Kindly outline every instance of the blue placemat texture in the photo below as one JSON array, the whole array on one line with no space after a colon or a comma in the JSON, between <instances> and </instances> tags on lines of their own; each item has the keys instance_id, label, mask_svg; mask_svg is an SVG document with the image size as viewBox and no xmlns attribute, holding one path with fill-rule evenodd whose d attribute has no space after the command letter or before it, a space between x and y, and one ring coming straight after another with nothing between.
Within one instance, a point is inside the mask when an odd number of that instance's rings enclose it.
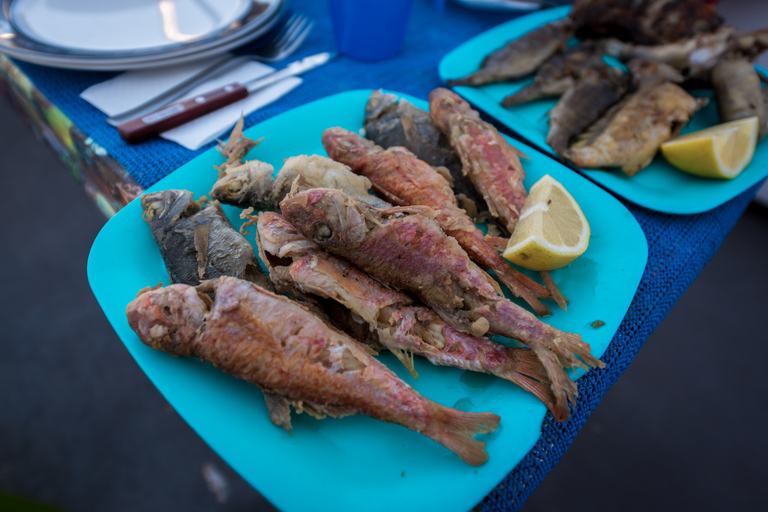
<instances>
[{"instance_id":1,"label":"blue placemat texture","mask_svg":"<svg viewBox=\"0 0 768 512\"><path fill-rule=\"evenodd\" d=\"M549 413L545 420L540 441L524 459L482 503L483 511L518 510L546 475L558 462L605 393L630 364L637 352L713 255L759 188L759 184L711 212L690 216L673 216L650 211L623 201L641 225L649 244L648 264L636 295L624 320L603 358L607 369L590 372L579 381L580 394L576 410L567 424L556 423ZM246 128L282 112L316 99L351 89L383 87L425 98L432 89L441 85L437 70L439 60L459 44L485 30L516 17L514 13L470 10L450 2L443 13L433 11L430 0L414 0L403 50L394 59L371 63L355 61L342 56L322 67L304 74L305 83L279 101L247 116ZM129 146L119 138L115 129L106 124L104 115L79 97L79 93L89 86L111 77L114 73L77 72L60 70L17 62L38 88L82 130L104 148L145 188L212 146L193 152L157 138L136 146ZM293 11L310 15L316 22L315 28L301 49L291 60L335 48L326 2L314 0L291 0Z\"/></svg>"}]
</instances>

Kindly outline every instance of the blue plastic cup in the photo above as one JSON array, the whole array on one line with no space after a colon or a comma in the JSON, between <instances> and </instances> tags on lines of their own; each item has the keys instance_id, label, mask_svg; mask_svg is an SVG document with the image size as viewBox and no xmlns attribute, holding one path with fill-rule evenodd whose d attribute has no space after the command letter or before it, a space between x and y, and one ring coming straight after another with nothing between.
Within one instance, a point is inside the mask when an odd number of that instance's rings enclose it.
<instances>
[{"instance_id":1,"label":"blue plastic cup","mask_svg":"<svg viewBox=\"0 0 768 512\"><path fill-rule=\"evenodd\" d=\"M412 0L329 0L330 13L336 41L339 52L356 59L370 61L391 58L400 51L404 38L410 11Z\"/></svg>"}]
</instances>

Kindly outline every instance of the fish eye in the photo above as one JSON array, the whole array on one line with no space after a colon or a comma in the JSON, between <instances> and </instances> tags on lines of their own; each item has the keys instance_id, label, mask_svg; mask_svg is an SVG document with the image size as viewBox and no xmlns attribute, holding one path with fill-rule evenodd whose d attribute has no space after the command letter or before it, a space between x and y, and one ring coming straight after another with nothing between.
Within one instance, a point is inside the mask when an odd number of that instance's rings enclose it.
<instances>
[{"instance_id":1,"label":"fish eye","mask_svg":"<svg viewBox=\"0 0 768 512\"><path fill-rule=\"evenodd\" d=\"M331 228L327 224L322 222L319 222L314 225L313 230L313 236L317 241L322 242L329 240L333 236L333 232Z\"/></svg>"},{"instance_id":2,"label":"fish eye","mask_svg":"<svg viewBox=\"0 0 768 512\"><path fill-rule=\"evenodd\" d=\"M243 184L239 181L234 181L229 184L229 192L233 194L240 192L241 189Z\"/></svg>"},{"instance_id":3,"label":"fish eye","mask_svg":"<svg viewBox=\"0 0 768 512\"><path fill-rule=\"evenodd\" d=\"M153 201L149 206L147 213L151 218L162 214L166 206L160 201Z\"/></svg>"}]
</instances>

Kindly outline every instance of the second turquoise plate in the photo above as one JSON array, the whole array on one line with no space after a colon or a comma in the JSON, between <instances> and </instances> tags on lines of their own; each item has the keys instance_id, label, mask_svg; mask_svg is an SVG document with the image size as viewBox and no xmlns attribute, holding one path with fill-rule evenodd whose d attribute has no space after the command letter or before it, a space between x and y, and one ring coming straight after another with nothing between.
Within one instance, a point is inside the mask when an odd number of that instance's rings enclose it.
<instances>
[{"instance_id":1,"label":"second turquoise plate","mask_svg":"<svg viewBox=\"0 0 768 512\"><path fill-rule=\"evenodd\" d=\"M758 143L752 162L738 177L732 180L710 180L687 174L671 166L658 154L651 164L634 176L628 177L618 170L577 169L583 174L604 187L641 206L661 212L677 214L694 214L710 210L733 198L768 176L768 138ZM545 141L549 130L547 113L557 104L557 99L543 99L507 108L500 106L502 99L532 83L532 78L521 80L476 87L456 87L455 92L552 157L559 159ZM442 59L439 66L439 74L444 81L468 75L478 69L484 57L509 42L547 23L567 16L570 7L562 7L526 15L498 26L479 35L453 50ZM715 101L695 114L682 133L700 130L719 123ZM711 91L693 91L694 95L706 95Z\"/></svg>"},{"instance_id":2,"label":"second turquoise plate","mask_svg":"<svg viewBox=\"0 0 768 512\"><path fill-rule=\"evenodd\" d=\"M360 416L318 421L306 415L294 415L292 436L270 422L260 390L195 359L180 359L144 346L130 328L125 317L126 305L146 286L168 281L163 261L144 220L138 198L116 214L96 237L88 262L88 276L93 292L118 335L143 371L191 427L231 466L281 511L338 511L342 510L467 512L479 502L519 463L538 440L546 409L536 398L506 380L451 368L437 367L416 358L417 382L392 355L380 359L423 395L444 405L472 411L492 411L501 417L501 426L494 434L483 436L491 460L478 468L471 467L440 445L413 431ZM580 332L598 357L603 354L623 318L634 295L647 261L647 245L642 231L630 212L610 194L534 149L516 143L532 159L525 163L528 188L546 172L562 182L578 201L590 223L592 235L587 252L569 266L551 273L570 303L567 312L557 309L545 321L562 330ZM351 91L322 99L274 117L246 131L247 137L267 137L247 158L265 160L279 170L284 158L301 154L326 154L320 141L323 130L337 125L356 132L362 128L364 107L370 91ZM212 149L179 168L147 191L184 187L199 195L207 195L218 175L213 166L223 162L222 156ZM240 209L223 207L235 227L241 226ZM406 97L423 109L425 101ZM598 319L606 324L596 329L590 325Z\"/></svg>"}]
</instances>

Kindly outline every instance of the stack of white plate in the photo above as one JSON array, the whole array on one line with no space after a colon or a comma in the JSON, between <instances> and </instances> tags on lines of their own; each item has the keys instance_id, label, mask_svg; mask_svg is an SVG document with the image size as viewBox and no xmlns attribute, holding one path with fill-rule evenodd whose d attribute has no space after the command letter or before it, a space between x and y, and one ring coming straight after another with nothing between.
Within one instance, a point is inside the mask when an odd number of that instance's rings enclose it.
<instances>
[{"instance_id":1,"label":"stack of white plate","mask_svg":"<svg viewBox=\"0 0 768 512\"><path fill-rule=\"evenodd\" d=\"M220 54L253 41L267 33L279 21L287 0L3 0L0 16L0 52L21 60L53 67L82 70L107 71L157 67L179 64Z\"/></svg>"}]
</instances>

